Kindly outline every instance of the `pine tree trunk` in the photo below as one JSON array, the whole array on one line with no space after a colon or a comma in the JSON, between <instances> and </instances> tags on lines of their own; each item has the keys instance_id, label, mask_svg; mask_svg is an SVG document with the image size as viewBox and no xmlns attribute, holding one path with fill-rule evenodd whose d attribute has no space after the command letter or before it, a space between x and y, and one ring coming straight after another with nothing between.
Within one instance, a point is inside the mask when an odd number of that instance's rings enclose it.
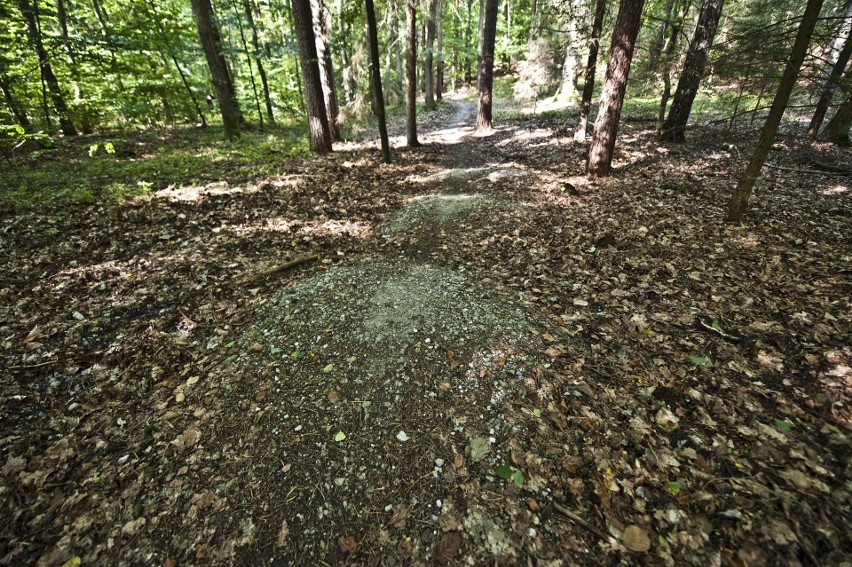
<instances>
[{"instance_id":1,"label":"pine tree trunk","mask_svg":"<svg viewBox=\"0 0 852 567\"><path fill-rule=\"evenodd\" d=\"M531 8L530 13L530 22L529 31L528 46L531 47L535 38L536 23L537 11L537 0L532 0Z\"/></svg>"},{"instance_id":2,"label":"pine tree trunk","mask_svg":"<svg viewBox=\"0 0 852 567\"><path fill-rule=\"evenodd\" d=\"M850 128L852 128L852 95L848 95L846 100L838 109L836 113L823 130L822 138L827 140L835 144L846 147L852 145L850 138Z\"/></svg>"},{"instance_id":3,"label":"pine tree trunk","mask_svg":"<svg viewBox=\"0 0 852 567\"><path fill-rule=\"evenodd\" d=\"M16 0L26 25L29 42L35 53L40 69L42 78L47 87L53 105L59 117L60 128L63 134L67 136L78 135L71 118L70 114L57 79L50 64L47 52L42 42L38 21L37 5L29 0Z\"/></svg>"},{"instance_id":4,"label":"pine tree trunk","mask_svg":"<svg viewBox=\"0 0 852 567\"><path fill-rule=\"evenodd\" d=\"M249 49L242 22L237 15L236 20L239 34L249 73L255 105L259 120L259 127L262 132L264 128L263 119L263 114L261 110L260 96L259 95L252 65L252 55ZM235 14L239 14L238 8L236 0L231 0L231 5Z\"/></svg>"},{"instance_id":5,"label":"pine tree trunk","mask_svg":"<svg viewBox=\"0 0 852 567\"><path fill-rule=\"evenodd\" d=\"M663 19L658 28L653 42L649 50L649 60L648 67L653 70L655 68L657 60L662 53L666 29L670 25L671 15L674 5L674 0L666 0L663 11Z\"/></svg>"},{"instance_id":6,"label":"pine tree trunk","mask_svg":"<svg viewBox=\"0 0 852 567\"><path fill-rule=\"evenodd\" d=\"M852 25L850 25L844 44L841 34L837 42L842 46L829 74L824 83L822 93L817 103L813 117L806 131L806 135L811 137L816 138L826 114L832 98L836 89L838 79L840 78L852 54ZM847 0L845 11L845 19L849 19L852 24L852 1Z\"/></svg>"},{"instance_id":7,"label":"pine tree trunk","mask_svg":"<svg viewBox=\"0 0 852 567\"><path fill-rule=\"evenodd\" d=\"M208 66L223 122L224 132L227 139L239 138L241 115L230 73L224 57L219 29L215 21L210 0L191 0L191 5L196 21L199 37Z\"/></svg>"},{"instance_id":8,"label":"pine tree trunk","mask_svg":"<svg viewBox=\"0 0 852 567\"><path fill-rule=\"evenodd\" d=\"M684 134L689 116L702 79L721 13L724 0L704 0L693 38L689 47L671 106L660 136L661 140L670 142L681 143L685 141Z\"/></svg>"},{"instance_id":9,"label":"pine tree trunk","mask_svg":"<svg viewBox=\"0 0 852 567\"><path fill-rule=\"evenodd\" d=\"M436 77L435 88L435 94L437 101L441 101L444 82L444 68L443 45L443 22L442 0L437 0L436 25L437 51Z\"/></svg>"},{"instance_id":10,"label":"pine tree trunk","mask_svg":"<svg viewBox=\"0 0 852 567\"><path fill-rule=\"evenodd\" d=\"M589 44L589 51L585 75L585 79L581 102L579 119L574 136L574 140L578 142L584 142L586 138L586 133L588 117L590 111L595 81L596 67L604 16L606 7L606 0L596 0L595 10L591 36Z\"/></svg>"},{"instance_id":11,"label":"pine tree trunk","mask_svg":"<svg viewBox=\"0 0 852 567\"><path fill-rule=\"evenodd\" d=\"M327 153L332 151L332 138L323 95L320 70L313 28L311 5L311 0L292 0L293 17L299 50L310 133L310 147L312 151L319 153Z\"/></svg>"},{"instance_id":12,"label":"pine tree trunk","mask_svg":"<svg viewBox=\"0 0 852 567\"><path fill-rule=\"evenodd\" d=\"M434 84L434 59L433 55L436 27L435 22L437 6L437 0L429 0L428 11L426 19L426 38L424 56L423 70L425 90L425 106L427 110L433 110L435 107Z\"/></svg>"},{"instance_id":13,"label":"pine tree trunk","mask_svg":"<svg viewBox=\"0 0 852 567\"><path fill-rule=\"evenodd\" d=\"M405 0L406 20L406 78L407 82L406 99L406 139L408 147L417 147L421 145L417 138L416 105L417 90L416 45L417 28L416 21L416 0Z\"/></svg>"},{"instance_id":14,"label":"pine tree trunk","mask_svg":"<svg viewBox=\"0 0 852 567\"><path fill-rule=\"evenodd\" d=\"M274 125L275 121L271 99L267 75L261 59L261 52L257 29L254 19L253 12L254 8L252 4L251 0L244 0L243 7L251 33L254 52L254 57L261 82L263 91L267 117L270 124Z\"/></svg>"},{"instance_id":15,"label":"pine tree trunk","mask_svg":"<svg viewBox=\"0 0 852 567\"><path fill-rule=\"evenodd\" d=\"M577 39L577 18L573 15L579 12L579 6L572 0L571 7L572 15L568 24L568 40L565 49L565 55L563 63L562 75L555 99L573 103L576 91L577 57L576 43Z\"/></svg>"},{"instance_id":16,"label":"pine tree trunk","mask_svg":"<svg viewBox=\"0 0 852 567\"><path fill-rule=\"evenodd\" d=\"M324 102L331 135L333 141L341 141L341 136L338 121L339 110L334 79L332 58L329 47L328 26L322 0L310 0L313 20L313 28L320 71L320 76Z\"/></svg>"},{"instance_id":17,"label":"pine tree trunk","mask_svg":"<svg viewBox=\"0 0 852 567\"><path fill-rule=\"evenodd\" d=\"M671 32L665 50L665 57L662 74L663 74L664 88L659 105L657 121L655 130L658 136L662 132L668 103L671 93L671 66L676 54L677 40L680 34L680 22L676 23L672 22L670 25Z\"/></svg>"},{"instance_id":18,"label":"pine tree trunk","mask_svg":"<svg viewBox=\"0 0 852 567\"><path fill-rule=\"evenodd\" d=\"M608 65L593 133L588 162L587 173L590 178L606 176L610 171L617 134L622 106L637 36L639 31L644 0L621 0L612 39Z\"/></svg>"},{"instance_id":19,"label":"pine tree trunk","mask_svg":"<svg viewBox=\"0 0 852 567\"><path fill-rule=\"evenodd\" d=\"M741 223L746 213L751 192L773 143L784 112L795 84L801 66L807 53L808 46L824 0L809 0L800 23L796 38L760 138L748 166L739 181L729 203L726 219L729 222Z\"/></svg>"},{"instance_id":20,"label":"pine tree trunk","mask_svg":"<svg viewBox=\"0 0 852 567\"><path fill-rule=\"evenodd\" d=\"M382 159L383 163L391 163L391 157L385 115L385 110L380 71L381 63L378 46L378 35L373 0L365 0L365 5L370 53L370 77L374 99L375 110L379 125Z\"/></svg>"},{"instance_id":21,"label":"pine tree trunk","mask_svg":"<svg viewBox=\"0 0 852 567\"><path fill-rule=\"evenodd\" d=\"M476 131L480 133L489 133L492 129L493 78L495 43L496 37L496 28L498 9L498 0L486 0L485 17L483 28L483 35L482 62L480 74L482 84L480 94L477 118Z\"/></svg>"}]
</instances>

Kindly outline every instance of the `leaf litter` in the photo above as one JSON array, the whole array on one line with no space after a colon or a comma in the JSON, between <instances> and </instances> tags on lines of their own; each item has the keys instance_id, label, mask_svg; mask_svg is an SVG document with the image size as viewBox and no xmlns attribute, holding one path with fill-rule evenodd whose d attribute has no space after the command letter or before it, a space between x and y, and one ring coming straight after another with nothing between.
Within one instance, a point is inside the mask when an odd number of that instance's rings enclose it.
<instances>
[{"instance_id":1,"label":"leaf litter","mask_svg":"<svg viewBox=\"0 0 852 567\"><path fill-rule=\"evenodd\" d=\"M740 165L725 134L706 127L687 146L658 145L642 124L625 123L613 178L591 185L580 177L584 147L574 145L563 119L529 118L510 122L493 136L397 152L395 165L375 167L374 156L356 147L330 157L288 161L280 177L233 189L220 182L173 199L173 191L116 207L91 207L60 216L50 211L3 217L0 245L7 260L3 279L2 470L2 563L220 564L265 562L386 564L483 563L702 565L841 564L851 553L849 511L850 412L849 195L836 180L798 170L802 159L850 161L849 151L790 139L772 158L789 169L767 169L747 228L722 226L722 206ZM249 291L240 282L292 258L315 253L324 261L259 279ZM435 130L471 110L455 102L427 119ZM523 137L524 131L549 132L548 137Z\"/></svg>"}]
</instances>

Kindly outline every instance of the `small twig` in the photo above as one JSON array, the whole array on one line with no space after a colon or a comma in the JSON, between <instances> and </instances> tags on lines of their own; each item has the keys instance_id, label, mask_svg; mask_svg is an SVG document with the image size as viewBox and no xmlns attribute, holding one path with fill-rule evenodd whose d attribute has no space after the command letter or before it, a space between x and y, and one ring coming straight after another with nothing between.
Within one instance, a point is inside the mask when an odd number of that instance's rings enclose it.
<instances>
[{"instance_id":1,"label":"small twig","mask_svg":"<svg viewBox=\"0 0 852 567\"><path fill-rule=\"evenodd\" d=\"M608 540L611 537L601 530L559 504L554 502L553 505L556 510L581 526L586 528L604 541Z\"/></svg>"},{"instance_id":2,"label":"small twig","mask_svg":"<svg viewBox=\"0 0 852 567\"><path fill-rule=\"evenodd\" d=\"M803 169L787 167L776 165L769 163L765 163L764 166L780 170L800 173L821 175L836 176L847 175L850 173L846 172L823 171L808 169Z\"/></svg>"},{"instance_id":3,"label":"small twig","mask_svg":"<svg viewBox=\"0 0 852 567\"><path fill-rule=\"evenodd\" d=\"M32 369L41 367L53 364L59 361L56 359L52 360L33 365L15 366L7 367L11 370L19 370Z\"/></svg>"},{"instance_id":4,"label":"small twig","mask_svg":"<svg viewBox=\"0 0 852 567\"><path fill-rule=\"evenodd\" d=\"M317 260L320 258L320 254L314 254L310 255L299 257L267 270L258 273L240 282L241 285L249 285L265 277L279 273L304 263Z\"/></svg>"}]
</instances>

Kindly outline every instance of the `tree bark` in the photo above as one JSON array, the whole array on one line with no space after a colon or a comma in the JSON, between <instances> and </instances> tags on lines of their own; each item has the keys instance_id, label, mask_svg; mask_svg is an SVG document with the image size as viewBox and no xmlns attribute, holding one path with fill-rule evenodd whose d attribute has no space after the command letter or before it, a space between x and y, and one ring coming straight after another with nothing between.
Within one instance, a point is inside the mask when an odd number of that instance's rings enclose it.
<instances>
[{"instance_id":1,"label":"tree bark","mask_svg":"<svg viewBox=\"0 0 852 567\"><path fill-rule=\"evenodd\" d=\"M536 21L537 13L537 0L532 0L530 12L530 22L529 31L528 46L531 47L535 38Z\"/></svg>"},{"instance_id":2,"label":"tree bark","mask_svg":"<svg viewBox=\"0 0 852 567\"><path fill-rule=\"evenodd\" d=\"M846 147L852 145L849 132L852 127L852 94L850 94L842 105L838 109L836 113L823 130L823 133L821 137L835 144Z\"/></svg>"},{"instance_id":3,"label":"tree bark","mask_svg":"<svg viewBox=\"0 0 852 567\"><path fill-rule=\"evenodd\" d=\"M442 101L442 95L444 83L444 66L443 43L443 4L442 0L437 0L436 30L437 50L436 76L435 87L435 94L437 101Z\"/></svg>"},{"instance_id":4,"label":"tree bark","mask_svg":"<svg viewBox=\"0 0 852 567\"><path fill-rule=\"evenodd\" d=\"M838 43L842 46L829 74L824 83L822 92L820 98L817 103L813 117L806 131L806 136L816 138L826 114L837 86L837 82L840 78L852 54L852 26L849 27L844 44L842 35L838 37ZM852 1L847 0L845 11L845 19L852 19Z\"/></svg>"},{"instance_id":5,"label":"tree bark","mask_svg":"<svg viewBox=\"0 0 852 567\"><path fill-rule=\"evenodd\" d=\"M191 5L196 21L199 37L211 76L211 81L217 96L218 104L222 118L225 136L228 139L238 138L240 134L240 111L231 76L222 52L222 45L220 33L214 17L210 0L191 0Z\"/></svg>"},{"instance_id":6,"label":"tree bark","mask_svg":"<svg viewBox=\"0 0 852 567\"><path fill-rule=\"evenodd\" d=\"M274 125L275 121L271 99L267 75L261 59L261 52L257 29L254 19L253 12L254 8L251 0L244 0L243 7L251 33L254 52L254 57L259 76L261 80L267 116L269 123Z\"/></svg>"},{"instance_id":7,"label":"tree bark","mask_svg":"<svg viewBox=\"0 0 852 567\"><path fill-rule=\"evenodd\" d=\"M595 10L591 36L589 44L589 51L585 75L585 79L580 108L579 120L575 131L574 138L575 142L584 142L586 138L587 123L594 89L597 59L599 48L604 16L606 7L606 0L596 0Z\"/></svg>"},{"instance_id":8,"label":"tree bark","mask_svg":"<svg viewBox=\"0 0 852 567\"><path fill-rule=\"evenodd\" d=\"M675 57L675 53L678 37L680 33L680 25L673 23L670 25L671 33L665 51L665 59L662 70L664 85L664 89L660 100L656 128L657 136L664 130L663 129L668 101L671 93L671 73L670 66Z\"/></svg>"},{"instance_id":9,"label":"tree bark","mask_svg":"<svg viewBox=\"0 0 852 567\"><path fill-rule=\"evenodd\" d=\"M334 79L333 66L329 44L328 31L329 27L327 22L325 10L322 0L311 0L311 4L313 23L313 30L315 38L323 97L332 140L337 142L342 139L338 122L339 110Z\"/></svg>"},{"instance_id":10,"label":"tree bark","mask_svg":"<svg viewBox=\"0 0 852 567\"><path fill-rule=\"evenodd\" d=\"M328 119L324 102L320 70L313 27L311 4L311 0L292 0L292 9L300 56L300 60L304 85L306 107L308 116L310 135L310 149L317 153L327 153L332 151L332 138Z\"/></svg>"},{"instance_id":11,"label":"tree bark","mask_svg":"<svg viewBox=\"0 0 852 567\"><path fill-rule=\"evenodd\" d=\"M26 25L29 42L31 47L34 51L40 68L41 76L48 89L52 103L59 117L60 129L65 136L76 136L77 132L71 119L70 114L57 79L54 73L46 50L43 44L38 23L38 9L36 1L32 3L28 0L16 0Z\"/></svg>"},{"instance_id":12,"label":"tree bark","mask_svg":"<svg viewBox=\"0 0 852 567\"><path fill-rule=\"evenodd\" d=\"M0 90L2 90L4 99L12 114L15 118L19 125L28 130L32 125L24 109L15 98L12 90L11 81L4 71L0 71ZM0 57L0 64L4 63Z\"/></svg>"},{"instance_id":13,"label":"tree bark","mask_svg":"<svg viewBox=\"0 0 852 567\"><path fill-rule=\"evenodd\" d=\"M481 72L482 68L483 51L484 39L485 7L487 0L479 0L479 10L478 33L477 58L477 90L481 92L482 88L482 82L483 80Z\"/></svg>"},{"instance_id":14,"label":"tree bark","mask_svg":"<svg viewBox=\"0 0 852 567\"><path fill-rule=\"evenodd\" d=\"M498 11L498 0L486 0L485 17L482 36L482 62L480 71L481 85L477 119L476 131L480 133L489 133L492 129L493 75L497 17Z\"/></svg>"},{"instance_id":15,"label":"tree bark","mask_svg":"<svg viewBox=\"0 0 852 567\"><path fill-rule=\"evenodd\" d=\"M374 106L378 123L380 136L382 159L383 163L391 163L391 156L385 117L385 109L380 70L381 63L378 46L378 35L373 0L365 0L367 27L370 50L370 77L374 99Z\"/></svg>"},{"instance_id":16,"label":"tree bark","mask_svg":"<svg viewBox=\"0 0 852 567\"><path fill-rule=\"evenodd\" d=\"M662 53L665 39L666 28L671 24L671 14L673 10L675 0L666 0L663 10L663 19L658 28L653 42L649 50L649 68L653 70L655 68L657 60Z\"/></svg>"},{"instance_id":17,"label":"tree bark","mask_svg":"<svg viewBox=\"0 0 852 567\"><path fill-rule=\"evenodd\" d=\"M417 136L416 109L417 86L416 49L417 30L416 19L416 0L405 0L406 20L406 79L407 83L406 98L406 138L407 146L412 147L420 146Z\"/></svg>"},{"instance_id":18,"label":"tree bark","mask_svg":"<svg viewBox=\"0 0 852 567\"><path fill-rule=\"evenodd\" d=\"M796 38L760 138L748 166L741 177L729 202L726 220L730 222L741 223L746 213L751 192L773 143L782 117L793 89L801 66L807 53L808 46L824 0L808 0L805 10L800 23Z\"/></svg>"},{"instance_id":19,"label":"tree bark","mask_svg":"<svg viewBox=\"0 0 852 567\"><path fill-rule=\"evenodd\" d=\"M90 134L94 131L91 121L91 110L84 94L84 90L81 84L81 77L75 54L68 31L67 14L64 0L56 0L57 12L57 16L59 23L60 33L63 40L68 57L68 65L75 91L75 99L74 101L79 112L80 123L81 129L83 134Z\"/></svg>"},{"instance_id":20,"label":"tree bark","mask_svg":"<svg viewBox=\"0 0 852 567\"><path fill-rule=\"evenodd\" d=\"M613 35L606 75L594 128L587 169L587 173L590 178L606 176L610 171L618 129L620 116L636 40L641 23L641 17L644 0L621 0Z\"/></svg>"},{"instance_id":21,"label":"tree bark","mask_svg":"<svg viewBox=\"0 0 852 567\"><path fill-rule=\"evenodd\" d=\"M239 18L239 14L236 0L231 0L232 9L237 16L237 26L245 57L249 73L256 110L258 114L260 131L263 131L264 127L260 99L254 74L252 67L252 54L248 46L242 22Z\"/></svg>"},{"instance_id":22,"label":"tree bark","mask_svg":"<svg viewBox=\"0 0 852 567\"><path fill-rule=\"evenodd\" d=\"M433 55L436 27L435 22L438 0L429 0L428 11L426 18L426 40L425 44L423 68L425 91L425 106L427 110L432 110L435 108Z\"/></svg>"},{"instance_id":23,"label":"tree bark","mask_svg":"<svg viewBox=\"0 0 852 567\"><path fill-rule=\"evenodd\" d=\"M577 42L577 20L580 7L572 0L570 8L571 14L568 25L568 40L565 49L565 54L560 82L555 99L563 101L573 102L576 91L577 57L576 40Z\"/></svg>"},{"instance_id":24,"label":"tree bark","mask_svg":"<svg viewBox=\"0 0 852 567\"><path fill-rule=\"evenodd\" d=\"M681 143L685 141L684 133L689 116L702 79L721 13L724 0L704 0L693 38L689 47L671 106L660 136L661 140L670 142Z\"/></svg>"}]
</instances>

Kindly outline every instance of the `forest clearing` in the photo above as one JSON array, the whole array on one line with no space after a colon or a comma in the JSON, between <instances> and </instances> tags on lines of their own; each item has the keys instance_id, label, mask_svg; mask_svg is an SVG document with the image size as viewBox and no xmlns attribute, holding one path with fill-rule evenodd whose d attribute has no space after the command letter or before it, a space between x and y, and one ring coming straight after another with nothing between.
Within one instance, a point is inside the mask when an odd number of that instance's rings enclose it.
<instances>
[{"instance_id":1,"label":"forest clearing","mask_svg":"<svg viewBox=\"0 0 852 567\"><path fill-rule=\"evenodd\" d=\"M0 3L0 16L18 28L19 56L0 55L6 99L0 173L0 331L0 565L599 565L852 566L852 284L852 151L834 121L847 109L852 2L788 2L782 7L723 8L721 1L523 2L405 2L327 3L333 85L353 91L328 100L321 55L301 52L323 34L313 2L178 3L70 2L58 11L23 0ZM166 62L186 72L191 55L208 66L158 84L159 105L128 113L109 102L56 106L37 44L69 46L52 80L97 88L100 96L118 85L92 81L99 64L113 78L122 66L140 66L139 84L154 84L123 40L147 24ZM725 77L729 51L692 52L708 35L701 18L717 19L730 45L782 20L790 23L776 73L761 84L740 67ZM561 97L565 68L539 83L540 59L511 51L546 39L561 55L586 33L601 39L602 84L594 91L595 68ZM391 47L441 37L434 25L448 29L444 47L370 66L347 40ZM199 44L216 24L232 42L243 36L247 65L236 74L242 51L188 47L189 29ZM265 26L289 26L293 46L250 50L253 26L263 44ZM220 117L200 119L192 96L210 79ZM261 60L275 68L266 101L245 76ZM715 84L689 90L690 72L709 52ZM22 78L25 48L37 55L42 81ZM216 83L216 65L243 84L238 91ZM639 42L638 55L619 53L619 34ZM87 25L107 39L89 44L73 30ZM26 34L28 15L59 32ZM829 86L837 99L820 112L819 101ZM457 63L434 75L432 57ZM825 62L842 69L822 83ZM248 121L222 101L242 102ZM77 135L84 118L92 131Z\"/></svg>"}]
</instances>

